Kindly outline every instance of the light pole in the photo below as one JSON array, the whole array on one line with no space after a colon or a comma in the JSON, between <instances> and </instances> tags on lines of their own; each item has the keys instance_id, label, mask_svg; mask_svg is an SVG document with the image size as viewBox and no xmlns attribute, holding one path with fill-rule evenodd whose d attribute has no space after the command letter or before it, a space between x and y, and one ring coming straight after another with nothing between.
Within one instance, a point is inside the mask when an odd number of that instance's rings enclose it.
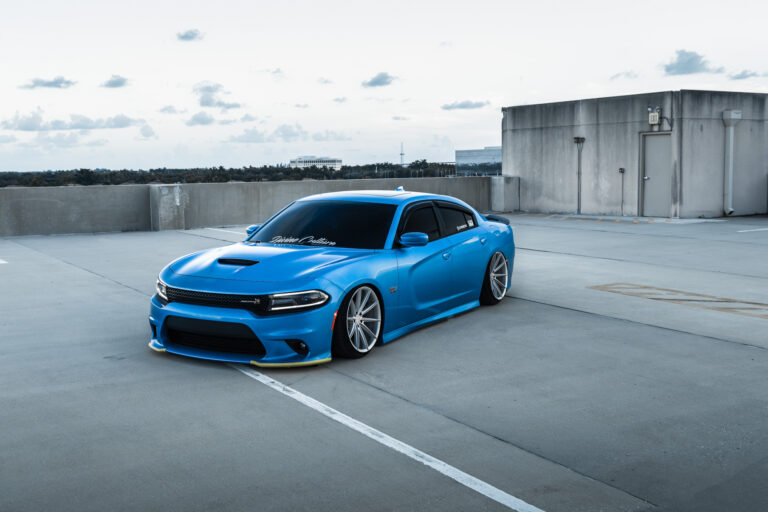
<instances>
[{"instance_id":1,"label":"light pole","mask_svg":"<svg viewBox=\"0 0 768 512\"><path fill-rule=\"evenodd\" d=\"M585 140L585 137L574 137L574 143L576 143L578 151L578 159L577 182L577 214L581 215L581 200L582 178L582 151Z\"/></svg>"}]
</instances>

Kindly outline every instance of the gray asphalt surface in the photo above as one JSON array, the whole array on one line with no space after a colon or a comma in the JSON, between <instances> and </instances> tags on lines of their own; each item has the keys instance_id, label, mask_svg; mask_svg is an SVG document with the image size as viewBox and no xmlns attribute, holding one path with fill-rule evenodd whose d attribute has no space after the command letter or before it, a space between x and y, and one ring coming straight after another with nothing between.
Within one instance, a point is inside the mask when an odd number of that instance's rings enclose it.
<instances>
[{"instance_id":1,"label":"gray asphalt surface","mask_svg":"<svg viewBox=\"0 0 768 512\"><path fill-rule=\"evenodd\" d=\"M259 371L349 416L433 456L544 511L755 511L768 510L768 308L768 269L768 217L755 217L691 223L564 216L513 215L518 251L510 296L497 306L481 308L413 333L356 361L337 360L317 368ZM0 312L0 512L118 510L509 510L504 506L246 376L230 366L155 353L148 349L148 301L160 267L181 254L242 239L243 226L174 232L0 238ZM640 295L626 295L627 284Z\"/></svg>"}]
</instances>

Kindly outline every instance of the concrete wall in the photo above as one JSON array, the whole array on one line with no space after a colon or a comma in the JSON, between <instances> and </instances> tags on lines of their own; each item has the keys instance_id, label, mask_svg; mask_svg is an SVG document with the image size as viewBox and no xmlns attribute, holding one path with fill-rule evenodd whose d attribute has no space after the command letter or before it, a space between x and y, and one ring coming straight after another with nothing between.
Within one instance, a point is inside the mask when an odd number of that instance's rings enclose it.
<instances>
[{"instance_id":1,"label":"concrete wall","mask_svg":"<svg viewBox=\"0 0 768 512\"><path fill-rule=\"evenodd\" d=\"M585 137L582 158L582 214L637 215L641 213L641 134L656 130L668 131L672 138L671 166L673 174L669 217L717 217L722 215L725 135L722 113L726 109L743 110L743 119L736 127L734 189L735 214L768 213L768 128L767 95L759 94L683 90L507 108L503 109L502 134L502 170L504 175L520 176L520 210L540 212L575 212L577 208L577 148L573 137ZM660 127L650 127L647 106L661 106L664 119ZM624 168L623 184L618 168Z\"/></svg>"},{"instance_id":2,"label":"concrete wall","mask_svg":"<svg viewBox=\"0 0 768 512\"><path fill-rule=\"evenodd\" d=\"M682 91L682 156L683 164L681 217L715 217L723 215L723 201L726 131L722 116L724 110L742 110L742 120L735 126L734 141L734 215L748 215L768 212L768 128L768 103L764 94L754 94L700 91Z\"/></svg>"},{"instance_id":3,"label":"concrete wall","mask_svg":"<svg viewBox=\"0 0 768 512\"><path fill-rule=\"evenodd\" d=\"M427 178L307 181L294 182L290 181L247 183L151 185L152 211L152 229L186 229L216 225L261 223L277 211L294 200L313 194L345 190L378 189L392 190L401 185L410 190L449 195L462 199L481 211L490 209L490 180L483 177L462 178Z\"/></svg>"},{"instance_id":4,"label":"concrete wall","mask_svg":"<svg viewBox=\"0 0 768 512\"><path fill-rule=\"evenodd\" d=\"M490 176L491 185L490 210L496 212L511 212L519 210L520 192L520 178L516 176Z\"/></svg>"},{"instance_id":5,"label":"concrete wall","mask_svg":"<svg viewBox=\"0 0 768 512\"><path fill-rule=\"evenodd\" d=\"M0 236L65 233L144 230L183 229L220 225L260 223L291 201L312 194L342 190L383 189L391 190L401 185L410 190L449 195L460 198L481 211L491 210L491 180L487 177L466 177L462 178L421 178L395 179L233 183L162 185L138 185L10 188L0 189ZM506 183L502 180L501 206L517 204L512 200L517 190L508 193L510 200L504 200L504 192L516 186L516 179Z\"/></svg>"},{"instance_id":6,"label":"concrete wall","mask_svg":"<svg viewBox=\"0 0 768 512\"><path fill-rule=\"evenodd\" d=\"M0 188L0 236L35 234L149 230L150 226L149 187L145 185L123 185L117 186L102 185L98 186L34 187L22 187Z\"/></svg>"},{"instance_id":7,"label":"concrete wall","mask_svg":"<svg viewBox=\"0 0 768 512\"><path fill-rule=\"evenodd\" d=\"M661 106L667 116L673 112L673 94L668 92L503 108L502 134L503 150L502 170L504 175L520 176L520 209L524 211L549 212L576 212L578 191L577 185L578 149L573 140L576 136L585 138L582 155L582 214L638 215L639 149L640 132L649 130L647 111L647 105ZM622 175L617 171L624 168L622 209Z\"/></svg>"}]
</instances>

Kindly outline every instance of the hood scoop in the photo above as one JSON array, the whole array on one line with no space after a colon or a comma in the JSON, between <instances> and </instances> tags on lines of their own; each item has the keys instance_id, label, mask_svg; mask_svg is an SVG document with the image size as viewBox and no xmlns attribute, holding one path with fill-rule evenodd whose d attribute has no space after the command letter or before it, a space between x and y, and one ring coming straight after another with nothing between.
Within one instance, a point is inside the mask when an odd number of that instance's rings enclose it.
<instances>
[{"instance_id":1,"label":"hood scoop","mask_svg":"<svg viewBox=\"0 0 768 512\"><path fill-rule=\"evenodd\" d=\"M219 264L223 265L246 266L251 266L260 262L258 260L254 260L234 258L221 258L217 260Z\"/></svg>"}]
</instances>

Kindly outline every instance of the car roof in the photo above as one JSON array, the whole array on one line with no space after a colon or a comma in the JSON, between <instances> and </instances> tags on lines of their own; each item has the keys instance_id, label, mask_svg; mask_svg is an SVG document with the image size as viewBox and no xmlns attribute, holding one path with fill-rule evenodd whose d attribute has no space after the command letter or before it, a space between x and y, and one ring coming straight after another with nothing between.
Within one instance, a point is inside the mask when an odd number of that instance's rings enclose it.
<instances>
[{"instance_id":1,"label":"car roof","mask_svg":"<svg viewBox=\"0 0 768 512\"><path fill-rule=\"evenodd\" d=\"M354 190L350 191L345 191L325 193L313 195L300 199L300 201L329 200L336 200L393 204L397 204L408 203L417 200L445 200L464 204L464 202L453 197L435 194L398 190Z\"/></svg>"}]
</instances>

